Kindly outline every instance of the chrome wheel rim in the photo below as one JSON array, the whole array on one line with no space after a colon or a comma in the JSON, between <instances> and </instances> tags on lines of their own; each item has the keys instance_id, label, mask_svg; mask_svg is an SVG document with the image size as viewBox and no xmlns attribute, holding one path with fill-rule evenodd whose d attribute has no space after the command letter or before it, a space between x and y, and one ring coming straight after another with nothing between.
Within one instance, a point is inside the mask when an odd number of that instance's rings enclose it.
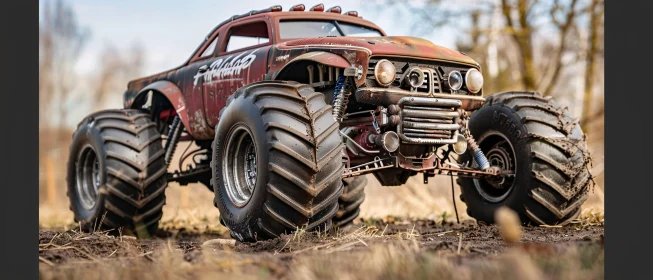
<instances>
[{"instance_id":1,"label":"chrome wheel rim","mask_svg":"<svg viewBox=\"0 0 653 280\"><path fill-rule=\"evenodd\" d=\"M516 175L517 169L517 164L515 154L515 150L512 144L506 136L500 132L496 131L490 131L479 138L478 142L481 149L485 154L491 166L498 166L501 170L506 171ZM490 202L499 202L505 199L511 192L514 187L515 176L509 177L501 177L494 179L473 179L474 184L479 194L486 200ZM473 166L477 166L475 161Z\"/></svg>"},{"instance_id":2,"label":"chrome wheel rim","mask_svg":"<svg viewBox=\"0 0 653 280\"><path fill-rule=\"evenodd\" d=\"M226 139L226 145L223 152L222 173L226 192L228 197L234 206L239 207L245 206L251 198L255 188L257 176L257 153L255 143L249 129L243 124L236 124L229 132Z\"/></svg>"},{"instance_id":3,"label":"chrome wheel rim","mask_svg":"<svg viewBox=\"0 0 653 280\"><path fill-rule=\"evenodd\" d=\"M100 177L99 160L94 150L90 145L86 145L82 149L78 156L76 166L76 191L79 203L85 210L92 210L96 205L98 198L98 192L100 185Z\"/></svg>"}]
</instances>

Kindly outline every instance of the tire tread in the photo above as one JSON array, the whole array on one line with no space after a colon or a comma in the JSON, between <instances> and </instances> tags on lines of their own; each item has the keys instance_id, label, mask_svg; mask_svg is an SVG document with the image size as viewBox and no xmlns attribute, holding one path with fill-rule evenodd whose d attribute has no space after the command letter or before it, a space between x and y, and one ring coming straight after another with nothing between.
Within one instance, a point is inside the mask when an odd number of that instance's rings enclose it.
<instances>
[{"instance_id":1,"label":"tire tread","mask_svg":"<svg viewBox=\"0 0 653 280\"><path fill-rule=\"evenodd\" d=\"M530 198L523 203L522 217L526 217L525 224L529 220L537 224L564 224L577 215L582 204L588 197L588 191L592 186L593 178L589 171L588 165L591 159L585 142L585 138L576 119L572 119L567 109L555 104L552 98L542 96L535 92L506 92L489 95L486 106L504 106L510 108L521 120L528 130L527 134L521 136L531 149L530 156L533 163L532 170L533 185L530 191ZM459 184L468 184L465 180L459 179ZM468 208L471 214L475 214L476 210Z\"/></svg>"},{"instance_id":2,"label":"tire tread","mask_svg":"<svg viewBox=\"0 0 653 280\"><path fill-rule=\"evenodd\" d=\"M97 211L103 210L100 228L111 230L121 227L138 234L143 233L149 236L153 235L157 228L162 214L162 209L165 204L165 189L167 185L165 178L167 169L163 157L164 153L161 141L161 136L156 129L156 125L150 120L150 115L139 110L129 109L99 111L90 115L77 125L79 131L85 124L88 128L96 126L103 142L105 161L112 160L112 166L106 166L106 181L99 191L104 194L104 208ZM69 175L67 179L69 188L68 195L71 199L71 210L73 202L71 192L75 185L75 178ZM92 221L85 221L78 219L77 214L74 221L82 223L85 230L92 230ZM133 151L133 155L127 155L120 152L117 147L125 147ZM117 146L108 145L113 143Z\"/></svg>"}]
</instances>

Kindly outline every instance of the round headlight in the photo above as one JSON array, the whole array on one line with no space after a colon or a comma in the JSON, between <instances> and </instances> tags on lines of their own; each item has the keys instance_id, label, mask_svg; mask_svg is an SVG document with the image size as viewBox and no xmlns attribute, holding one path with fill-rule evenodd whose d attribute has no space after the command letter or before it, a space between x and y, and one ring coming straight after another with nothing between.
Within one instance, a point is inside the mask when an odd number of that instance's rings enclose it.
<instances>
[{"instance_id":1,"label":"round headlight","mask_svg":"<svg viewBox=\"0 0 653 280\"><path fill-rule=\"evenodd\" d=\"M421 87L424 82L425 76L422 70L417 67L413 67L408 70L406 75L405 76L404 80L406 84L410 85L413 88Z\"/></svg>"},{"instance_id":2,"label":"round headlight","mask_svg":"<svg viewBox=\"0 0 653 280\"><path fill-rule=\"evenodd\" d=\"M463 79L462 75L459 71L455 70L451 72L450 72L448 76L448 81L449 87L453 90L458 90L462 87L463 83Z\"/></svg>"},{"instance_id":3,"label":"round headlight","mask_svg":"<svg viewBox=\"0 0 653 280\"><path fill-rule=\"evenodd\" d=\"M473 68L468 71L467 72L465 76L465 83L467 86L467 88L470 92L475 93L479 92L482 88L484 81L483 77L481 73L481 72L476 69Z\"/></svg>"},{"instance_id":4,"label":"round headlight","mask_svg":"<svg viewBox=\"0 0 653 280\"><path fill-rule=\"evenodd\" d=\"M387 86L391 84L394 80L396 75L396 71L395 67L392 62L385 59L381 59L376 65L374 71L374 75L376 80L379 84L383 86Z\"/></svg>"}]
</instances>

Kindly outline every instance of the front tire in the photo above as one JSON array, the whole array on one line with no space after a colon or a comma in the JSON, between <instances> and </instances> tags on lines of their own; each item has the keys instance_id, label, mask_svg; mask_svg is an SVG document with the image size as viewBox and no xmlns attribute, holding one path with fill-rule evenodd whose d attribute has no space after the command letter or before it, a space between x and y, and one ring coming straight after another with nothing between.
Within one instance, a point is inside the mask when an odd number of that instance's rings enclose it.
<instances>
[{"instance_id":1,"label":"front tire","mask_svg":"<svg viewBox=\"0 0 653 280\"><path fill-rule=\"evenodd\" d=\"M230 229L232 237L242 242L249 242L277 237L284 233L289 233L297 229L326 231L332 227L332 218L338 210L338 199L343 190L342 177L344 166L342 159L343 146L338 131L339 125L334 121L330 106L325 103L324 95L315 91L309 86L291 82L266 81L252 84L239 89L228 99L228 103L221 113L213 145L212 169L215 198L214 202L226 227Z\"/></svg>"},{"instance_id":2,"label":"front tire","mask_svg":"<svg viewBox=\"0 0 653 280\"><path fill-rule=\"evenodd\" d=\"M515 176L497 180L458 178L462 193L461 197L468 207L468 214L478 220L488 223L494 223L494 212L501 206L507 206L517 212L524 224L553 225L564 225L579 214L581 205L587 198L592 179L588 166L590 160L585 141L585 137L577 122L572 119L567 110L534 92L507 92L488 96L486 105L472 114L469 124L470 131L492 165L498 165L515 172ZM461 158L461 162L473 161L469 153L465 153Z\"/></svg>"},{"instance_id":3,"label":"front tire","mask_svg":"<svg viewBox=\"0 0 653 280\"><path fill-rule=\"evenodd\" d=\"M100 111L85 118L79 125L73 136L69 157L67 175L68 196L70 200L70 208L74 214L75 222L79 222L84 231L102 230L122 228L142 238L152 236L156 230L162 215L162 208L165 203L166 173L167 169L164 158L164 152L159 132L147 113L137 110L126 109Z\"/></svg>"},{"instance_id":4,"label":"front tire","mask_svg":"<svg viewBox=\"0 0 653 280\"><path fill-rule=\"evenodd\" d=\"M352 224L355 218L359 216L360 212L360 207L365 199L365 194L364 189L368 182L366 176L360 176L356 177L343 179L344 190L339 199L339 209L333 219L334 226L344 228Z\"/></svg>"}]
</instances>

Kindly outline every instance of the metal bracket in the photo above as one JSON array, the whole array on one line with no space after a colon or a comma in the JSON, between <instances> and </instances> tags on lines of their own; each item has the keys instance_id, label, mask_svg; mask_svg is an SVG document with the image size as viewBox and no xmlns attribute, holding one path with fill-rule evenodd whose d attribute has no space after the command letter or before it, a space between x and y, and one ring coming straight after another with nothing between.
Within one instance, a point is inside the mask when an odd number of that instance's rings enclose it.
<instances>
[{"instance_id":1,"label":"metal bracket","mask_svg":"<svg viewBox=\"0 0 653 280\"><path fill-rule=\"evenodd\" d=\"M346 178L354 176L358 176L374 172L382 169L393 168L397 166L396 158L394 157L385 158L381 159L380 157L376 156L373 161L352 167L346 169L341 178Z\"/></svg>"},{"instance_id":2,"label":"metal bracket","mask_svg":"<svg viewBox=\"0 0 653 280\"><path fill-rule=\"evenodd\" d=\"M362 78L363 74L363 69L362 65L360 65L357 67L354 66L344 69L344 76L352 76L359 80Z\"/></svg>"}]
</instances>

